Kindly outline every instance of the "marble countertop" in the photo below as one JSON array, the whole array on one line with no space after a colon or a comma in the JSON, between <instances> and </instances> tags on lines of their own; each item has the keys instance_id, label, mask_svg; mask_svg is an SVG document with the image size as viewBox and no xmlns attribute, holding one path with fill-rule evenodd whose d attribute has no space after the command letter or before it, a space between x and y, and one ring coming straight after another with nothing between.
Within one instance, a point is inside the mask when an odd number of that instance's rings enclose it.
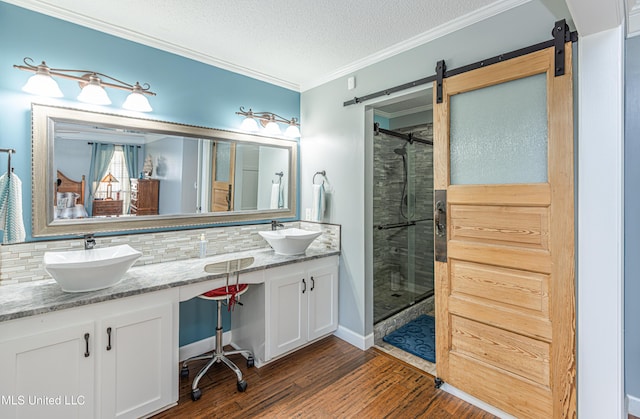
<instances>
[{"instance_id":1,"label":"marble countertop","mask_svg":"<svg viewBox=\"0 0 640 419\"><path fill-rule=\"evenodd\" d=\"M54 279L28 282L4 286L0 286L0 322L90 304L181 286L222 278L226 278L226 274L211 274L204 271L206 265L231 259L253 257L255 262L239 273L256 271L340 254L338 250L322 250L309 248L304 255L290 256L278 255L271 249L258 249L218 255L200 259L191 259L131 267L120 282L112 287L95 291L79 293L68 293L63 291Z\"/></svg>"}]
</instances>

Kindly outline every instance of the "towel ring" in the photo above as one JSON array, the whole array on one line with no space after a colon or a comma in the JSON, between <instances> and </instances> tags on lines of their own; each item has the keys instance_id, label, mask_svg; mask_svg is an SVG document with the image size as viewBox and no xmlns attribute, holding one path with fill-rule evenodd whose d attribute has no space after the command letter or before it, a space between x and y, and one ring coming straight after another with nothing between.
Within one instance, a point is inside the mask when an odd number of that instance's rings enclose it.
<instances>
[{"instance_id":1,"label":"towel ring","mask_svg":"<svg viewBox=\"0 0 640 419\"><path fill-rule=\"evenodd\" d=\"M312 183L315 184L315 179L317 175L322 175L320 176L326 177L326 172L324 169L323 171L319 171L314 174ZM322 184L324 184L324 180L323 179Z\"/></svg>"}]
</instances>

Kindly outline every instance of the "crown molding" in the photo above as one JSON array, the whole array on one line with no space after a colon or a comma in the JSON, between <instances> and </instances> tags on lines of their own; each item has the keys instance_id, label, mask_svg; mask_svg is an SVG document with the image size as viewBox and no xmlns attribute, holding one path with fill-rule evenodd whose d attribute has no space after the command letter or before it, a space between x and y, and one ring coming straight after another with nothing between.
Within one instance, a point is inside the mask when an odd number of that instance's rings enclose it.
<instances>
[{"instance_id":1,"label":"crown molding","mask_svg":"<svg viewBox=\"0 0 640 419\"><path fill-rule=\"evenodd\" d=\"M440 26L399 43L350 64L311 82L295 83L268 75L185 47L118 26L37 0L2 0L2 1L59 19L148 46L188 58L226 70L298 92L302 92L355 72L359 70L441 37L489 18L533 0L504 0L479 9Z\"/></svg>"},{"instance_id":2,"label":"crown molding","mask_svg":"<svg viewBox=\"0 0 640 419\"><path fill-rule=\"evenodd\" d=\"M301 83L299 91L303 92L339 78L349 75L359 70L439 38L494 16L521 5L528 3L533 0L503 0L484 7L455 19L433 29L403 41L343 67L323 77L307 83Z\"/></svg>"},{"instance_id":3,"label":"crown molding","mask_svg":"<svg viewBox=\"0 0 640 419\"><path fill-rule=\"evenodd\" d=\"M69 22L131 41L178 55L249 77L298 92L301 88L298 84L284 80L234 64L194 50L112 24L65 9L36 0L1 0L7 3Z\"/></svg>"}]
</instances>

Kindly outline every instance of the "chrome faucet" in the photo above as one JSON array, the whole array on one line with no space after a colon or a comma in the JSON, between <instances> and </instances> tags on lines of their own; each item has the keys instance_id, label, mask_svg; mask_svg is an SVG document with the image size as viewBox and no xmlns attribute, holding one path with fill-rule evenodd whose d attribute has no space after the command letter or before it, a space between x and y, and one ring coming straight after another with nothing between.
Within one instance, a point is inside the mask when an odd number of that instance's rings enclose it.
<instances>
[{"instance_id":1,"label":"chrome faucet","mask_svg":"<svg viewBox=\"0 0 640 419\"><path fill-rule=\"evenodd\" d=\"M280 223L279 224L276 220L272 220L271 223L271 227L272 231L278 230L276 229L279 227L284 227L284 224Z\"/></svg>"},{"instance_id":2,"label":"chrome faucet","mask_svg":"<svg viewBox=\"0 0 640 419\"><path fill-rule=\"evenodd\" d=\"M88 234L84 236L84 246L85 250L89 250L94 248L96 244L96 241L93 235L92 234Z\"/></svg>"}]
</instances>

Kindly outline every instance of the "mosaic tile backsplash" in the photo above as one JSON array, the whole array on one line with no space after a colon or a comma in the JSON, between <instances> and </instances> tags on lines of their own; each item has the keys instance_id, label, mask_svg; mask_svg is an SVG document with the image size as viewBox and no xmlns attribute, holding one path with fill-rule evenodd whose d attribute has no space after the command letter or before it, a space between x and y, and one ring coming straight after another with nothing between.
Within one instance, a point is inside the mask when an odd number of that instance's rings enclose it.
<instances>
[{"instance_id":1,"label":"mosaic tile backsplash","mask_svg":"<svg viewBox=\"0 0 640 419\"><path fill-rule=\"evenodd\" d=\"M269 248L268 243L259 235L257 231L271 230L271 224L255 224L251 225L220 227L204 229L149 233L102 237L96 237L97 247L104 247L127 244L143 253L142 257L136 262L135 266L195 258L199 257L199 245L200 235L204 233L207 241L207 256L257 249ZM51 277L43 268L43 256L46 251L80 250L84 248L83 239L32 242L0 246L0 285L7 285L22 282L42 280ZM314 231L323 231L322 235L311 244L310 248L316 248L340 250L340 225L335 225L301 221L285 223L285 227L296 227Z\"/></svg>"}]
</instances>

